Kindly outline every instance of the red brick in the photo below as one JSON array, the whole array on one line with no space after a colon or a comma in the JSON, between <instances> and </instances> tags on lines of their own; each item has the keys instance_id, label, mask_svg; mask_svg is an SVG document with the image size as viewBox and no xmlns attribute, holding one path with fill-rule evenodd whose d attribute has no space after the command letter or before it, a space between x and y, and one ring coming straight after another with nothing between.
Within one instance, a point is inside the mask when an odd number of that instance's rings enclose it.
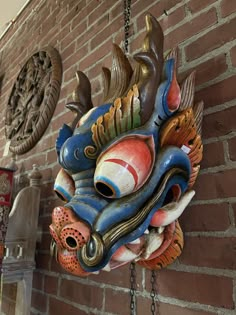
<instances>
[{"instance_id":1,"label":"red brick","mask_svg":"<svg viewBox=\"0 0 236 315\"><path fill-rule=\"evenodd\" d=\"M201 169L223 165L225 162L224 154L224 150L223 143L221 142L213 142L215 143L204 144L203 158L201 162ZM217 151L217 155L216 153Z\"/></svg>"},{"instance_id":2,"label":"red brick","mask_svg":"<svg viewBox=\"0 0 236 315\"><path fill-rule=\"evenodd\" d=\"M138 1L136 1L132 6L132 16L136 16L140 15L141 12L145 12L143 13L143 17L144 19L144 15L147 14L147 7L149 12L154 16L158 18L159 17L163 14L165 9L167 11L174 8L177 4L181 2L181 0L157 1L159 2L154 3L154 1L150 0L144 0L146 1L140 0Z\"/></svg>"},{"instance_id":3,"label":"red brick","mask_svg":"<svg viewBox=\"0 0 236 315\"><path fill-rule=\"evenodd\" d=\"M54 8L53 6L51 14L54 16L56 16L56 23L60 23L62 19L63 19L66 14L66 12L65 8L64 8L59 5L55 6L54 4Z\"/></svg>"},{"instance_id":4,"label":"red brick","mask_svg":"<svg viewBox=\"0 0 236 315\"><path fill-rule=\"evenodd\" d=\"M125 266L112 270L112 272L107 272L103 271L101 272L97 275L90 275L89 278L94 281L97 282L101 283L112 284L116 283L116 286L120 286L122 287L129 288L130 284L130 274L129 265L125 265ZM136 266L136 271L137 277L136 281L139 286L140 290L142 287L141 270L143 268Z\"/></svg>"},{"instance_id":5,"label":"red brick","mask_svg":"<svg viewBox=\"0 0 236 315\"><path fill-rule=\"evenodd\" d=\"M76 308L70 304L68 304L64 302L54 298L50 298L49 301L49 314L52 315L66 314L71 315L86 315L87 313L78 308Z\"/></svg>"},{"instance_id":6,"label":"red brick","mask_svg":"<svg viewBox=\"0 0 236 315\"><path fill-rule=\"evenodd\" d=\"M44 292L48 294L52 294L56 295L57 293L58 281L58 277L51 276L47 275L45 275L44 286Z\"/></svg>"},{"instance_id":7,"label":"red brick","mask_svg":"<svg viewBox=\"0 0 236 315\"><path fill-rule=\"evenodd\" d=\"M79 68L82 72L83 71L88 67L89 67L95 62L97 62L105 56L112 48L112 44L109 38L107 41L102 44L99 48L89 55L85 57L82 61L79 62Z\"/></svg>"},{"instance_id":8,"label":"red brick","mask_svg":"<svg viewBox=\"0 0 236 315\"><path fill-rule=\"evenodd\" d=\"M100 33L97 33L95 38L91 40L91 50L93 50L98 46L109 38L111 39L111 43L112 41L112 34L118 31L122 26L124 22L123 21L121 18L116 18L116 20L114 20L112 24L110 24L105 28L100 31ZM109 18L108 14L104 16L103 15L103 19L106 19L108 25L108 22Z\"/></svg>"},{"instance_id":9,"label":"red brick","mask_svg":"<svg viewBox=\"0 0 236 315\"><path fill-rule=\"evenodd\" d=\"M46 295L34 290L32 290L31 303L32 307L42 312L45 312L47 308L47 299Z\"/></svg>"},{"instance_id":10,"label":"red brick","mask_svg":"<svg viewBox=\"0 0 236 315\"><path fill-rule=\"evenodd\" d=\"M44 19L44 21L42 25L42 32L43 34L47 34L50 31L56 26L57 27L56 23L56 19L55 15L54 18L51 14L47 19Z\"/></svg>"},{"instance_id":11,"label":"red brick","mask_svg":"<svg viewBox=\"0 0 236 315\"><path fill-rule=\"evenodd\" d=\"M196 73L196 83L195 81L196 86L207 82L216 78L221 75L227 71L228 67L226 60L226 56L225 54L221 54L221 55L214 57L213 58L202 63L195 67Z\"/></svg>"},{"instance_id":12,"label":"red brick","mask_svg":"<svg viewBox=\"0 0 236 315\"><path fill-rule=\"evenodd\" d=\"M192 309L188 308L185 307L185 308L168 304L161 303L160 306L160 314L165 314L182 315L215 315L215 313L205 311L201 310Z\"/></svg>"},{"instance_id":13,"label":"red brick","mask_svg":"<svg viewBox=\"0 0 236 315\"><path fill-rule=\"evenodd\" d=\"M71 22L72 20L78 13L83 7L84 6L82 1L79 2L77 1L76 7L75 5L66 15L65 14L61 21L60 24L61 22L61 28L62 28L67 24Z\"/></svg>"},{"instance_id":14,"label":"red brick","mask_svg":"<svg viewBox=\"0 0 236 315\"><path fill-rule=\"evenodd\" d=\"M91 79L92 79L100 75L101 75L102 71L102 68L104 65L103 61L101 61L93 65L92 66L89 70L88 73L88 78Z\"/></svg>"},{"instance_id":15,"label":"red brick","mask_svg":"<svg viewBox=\"0 0 236 315\"><path fill-rule=\"evenodd\" d=\"M98 1L96 0L90 0L88 4L87 2L87 5L84 5L82 11L81 9L72 21L72 28L74 28L80 21L86 17L86 23L88 22L88 18L87 20L88 15L94 11L97 7L98 5ZM86 26L85 31L87 31L87 27ZM82 3L84 4L83 0Z\"/></svg>"},{"instance_id":16,"label":"red brick","mask_svg":"<svg viewBox=\"0 0 236 315\"><path fill-rule=\"evenodd\" d=\"M112 4L106 1L102 1L104 2L97 1L96 5L96 9L94 10L89 14L88 15L88 27L94 23L98 23L99 20L101 16L106 15L106 11L107 12L110 9L111 5ZM107 23L109 22L109 18L106 16L107 22ZM119 13L123 13L122 11Z\"/></svg>"},{"instance_id":17,"label":"red brick","mask_svg":"<svg viewBox=\"0 0 236 315\"><path fill-rule=\"evenodd\" d=\"M61 56L62 60L65 60L72 55L75 51L75 42L73 42L62 51L64 52L61 52Z\"/></svg>"},{"instance_id":18,"label":"red brick","mask_svg":"<svg viewBox=\"0 0 236 315\"><path fill-rule=\"evenodd\" d=\"M234 118L236 113L236 106L234 106L218 112L207 115L203 117L203 122L202 126L203 134L203 138L206 139L213 137L217 137L224 136L233 132L236 130L236 122Z\"/></svg>"},{"instance_id":19,"label":"red brick","mask_svg":"<svg viewBox=\"0 0 236 315\"><path fill-rule=\"evenodd\" d=\"M81 0L82 4L82 8L80 5L77 5L81 3L77 1L79 0L70 0L67 5L67 6L69 10L74 9L77 15L78 13L84 6L83 0L82 2ZM54 1L53 4L54 6Z\"/></svg>"},{"instance_id":20,"label":"red brick","mask_svg":"<svg viewBox=\"0 0 236 315\"><path fill-rule=\"evenodd\" d=\"M158 290L161 295L167 296L175 298L186 301L214 306L229 309L233 309L234 303L232 298L233 290L233 286L232 279L225 277L220 277L212 275L203 274L197 273L192 273L182 272L171 270L161 270L157 275Z\"/></svg>"},{"instance_id":21,"label":"red brick","mask_svg":"<svg viewBox=\"0 0 236 315\"><path fill-rule=\"evenodd\" d=\"M232 207L233 207L234 219L236 223L236 204L233 204Z\"/></svg>"},{"instance_id":22,"label":"red brick","mask_svg":"<svg viewBox=\"0 0 236 315\"><path fill-rule=\"evenodd\" d=\"M230 224L229 213L229 205L226 203L219 203L215 204L209 204L191 205L187 207L183 213L180 218L180 223L183 230L185 232L204 231L202 232L215 231L225 231L229 228Z\"/></svg>"},{"instance_id":23,"label":"red brick","mask_svg":"<svg viewBox=\"0 0 236 315\"><path fill-rule=\"evenodd\" d=\"M76 26L76 27L71 30L70 29L66 27L65 32L69 32L66 34L65 33L63 39L62 37L61 45L61 49L63 50L74 41L76 40L78 34L82 34L86 29L86 21L84 20L79 22L81 23L77 25Z\"/></svg>"},{"instance_id":24,"label":"red brick","mask_svg":"<svg viewBox=\"0 0 236 315\"><path fill-rule=\"evenodd\" d=\"M80 56L76 50L72 55L71 55L64 61L63 62L63 67L64 69L68 69L73 66L74 66L79 62L80 58ZM86 50L87 52L88 50L88 46L85 47L87 47Z\"/></svg>"},{"instance_id":25,"label":"red brick","mask_svg":"<svg viewBox=\"0 0 236 315\"><path fill-rule=\"evenodd\" d=\"M235 68L236 66L236 46L234 46L231 50L230 52L232 64Z\"/></svg>"},{"instance_id":26,"label":"red brick","mask_svg":"<svg viewBox=\"0 0 236 315\"><path fill-rule=\"evenodd\" d=\"M117 1L115 5L111 10L109 14L110 14L109 19L110 17L110 21L112 21L120 15L124 16L123 15L123 3L121 1Z\"/></svg>"},{"instance_id":27,"label":"red brick","mask_svg":"<svg viewBox=\"0 0 236 315\"><path fill-rule=\"evenodd\" d=\"M212 107L218 105L223 104L236 98L236 89L234 88L236 85L236 76L232 76L224 80L209 86L203 89L196 93L196 101L200 100L204 100L205 108Z\"/></svg>"},{"instance_id":28,"label":"red brick","mask_svg":"<svg viewBox=\"0 0 236 315\"><path fill-rule=\"evenodd\" d=\"M138 314L151 314L151 298L149 297L143 298L142 296L138 296L138 299L137 297L136 301L137 306ZM157 302L159 301L155 301L156 312L157 314L161 314L160 311L160 303ZM148 288L147 292L152 292L149 290ZM150 273L152 272L148 271L146 271ZM162 313L165 314L167 313Z\"/></svg>"},{"instance_id":29,"label":"red brick","mask_svg":"<svg viewBox=\"0 0 236 315\"><path fill-rule=\"evenodd\" d=\"M159 307L157 303L156 304L156 309L160 310L159 311L159 314L174 315L214 315L215 313L205 311L201 310L191 309L186 307L182 307L164 303L159 303ZM146 314L150 313L151 303L150 299L139 297L138 296L137 307L138 311L142 314Z\"/></svg>"},{"instance_id":30,"label":"red brick","mask_svg":"<svg viewBox=\"0 0 236 315\"><path fill-rule=\"evenodd\" d=\"M65 71L63 75L64 79L64 82L67 82L73 79L74 79L77 68L76 63L73 65Z\"/></svg>"},{"instance_id":31,"label":"red brick","mask_svg":"<svg viewBox=\"0 0 236 315\"><path fill-rule=\"evenodd\" d=\"M233 18L233 19L215 28L204 35L200 37L195 41L188 45L185 50L186 52L186 60L189 61L198 58L204 54L205 54L224 45L226 43L236 38L235 27L236 29L236 18Z\"/></svg>"},{"instance_id":32,"label":"red brick","mask_svg":"<svg viewBox=\"0 0 236 315\"><path fill-rule=\"evenodd\" d=\"M196 34L197 34L211 26L215 24L217 21L216 11L214 7L208 11L203 13L187 22L171 32L166 35L165 38L164 44L165 50L170 49L176 46L182 42Z\"/></svg>"},{"instance_id":33,"label":"red brick","mask_svg":"<svg viewBox=\"0 0 236 315\"><path fill-rule=\"evenodd\" d=\"M228 170L220 171L215 173L201 174L198 177L195 185L194 188L196 191L195 199L198 200L209 200L213 199L233 197L235 196L236 178L236 169L231 169L233 170Z\"/></svg>"},{"instance_id":34,"label":"red brick","mask_svg":"<svg viewBox=\"0 0 236 315\"><path fill-rule=\"evenodd\" d=\"M79 47L83 45L93 38L97 36L95 35L98 33L107 26L108 22L107 15L100 17L93 25L91 25L88 29L86 24L85 28L80 32L81 33L77 32L77 47ZM75 19L74 19L72 23L72 25L76 24Z\"/></svg>"},{"instance_id":35,"label":"red brick","mask_svg":"<svg viewBox=\"0 0 236 315\"><path fill-rule=\"evenodd\" d=\"M33 275L33 288L40 290L42 290L43 284L44 275L43 274L36 271L35 271Z\"/></svg>"},{"instance_id":36,"label":"red brick","mask_svg":"<svg viewBox=\"0 0 236 315\"><path fill-rule=\"evenodd\" d=\"M120 291L118 291L111 289L106 289L105 307L105 311L111 313L122 315L127 315L128 311L129 313L130 305L130 298L129 293Z\"/></svg>"},{"instance_id":37,"label":"red brick","mask_svg":"<svg viewBox=\"0 0 236 315\"><path fill-rule=\"evenodd\" d=\"M217 1L215 0L210 0L206 1L202 0L194 1L196 0L191 0L186 4L187 8L192 12L190 13L195 13L202 10L212 4L213 3Z\"/></svg>"},{"instance_id":38,"label":"red brick","mask_svg":"<svg viewBox=\"0 0 236 315\"><path fill-rule=\"evenodd\" d=\"M185 236L185 244L183 252L180 258L180 262L185 264L197 266L202 266L212 268L228 269L235 270L236 268L236 257L235 253L236 247L236 238L232 237L199 237L195 237Z\"/></svg>"},{"instance_id":39,"label":"red brick","mask_svg":"<svg viewBox=\"0 0 236 315\"><path fill-rule=\"evenodd\" d=\"M180 21L184 20L185 16L186 15L184 6L177 8L175 11L171 12L168 16L164 15L164 17L160 20L160 24L164 32L169 29L169 28L174 26L180 22Z\"/></svg>"},{"instance_id":40,"label":"red brick","mask_svg":"<svg viewBox=\"0 0 236 315\"><path fill-rule=\"evenodd\" d=\"M71 301L75 301L80 304L95 308L101 309L103 301L103 289L101 288L90 285L81 284L72 280L62 279L60 286L60 295L61 297Z\"/></svg>"},{"instance_id":41,"label":"red brick","mask_svg":"<svg viewBox=\"0 0 236 315\"><path fill-rule=\"evenodd\" d=\"M236 10L236 5L235 1L227 0L222 0L221 3L221 11L222 17L225 17L235 12Z\"/></svg>"},{"instance_id":42,"label":"red brick","mask_svg":"<svg viewBox=\"0 0 236 315\"><path fill-rule=\"evenodd\" d=\"M236 137L233 138L229 140L228 139L229 153L230 158L232 161L236 161Z\"/></svg>"}]
</instances>

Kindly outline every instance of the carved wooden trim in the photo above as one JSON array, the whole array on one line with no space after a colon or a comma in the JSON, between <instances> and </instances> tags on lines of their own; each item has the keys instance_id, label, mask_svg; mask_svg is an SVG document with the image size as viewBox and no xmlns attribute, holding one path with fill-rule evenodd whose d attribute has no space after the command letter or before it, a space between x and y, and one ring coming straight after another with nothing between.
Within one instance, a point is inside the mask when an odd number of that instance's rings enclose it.
<instances>
[{"instance_id":1,"label":"carved wooden trim","mask_svg":"<svg viewBox=\"0 0 236 315\"><path fill-rule=\"evenodd\" d=\"M49 46L32 55L23 67L17 77L11 92L7 105L5 121L5 130L6 138L11 141L10 146L10 150L16 154L22 154L32 149L42 136L46 129L51 119L59 98L61 84L62 72L61 58L57 50Z\"/></svg>"}]
</instances>

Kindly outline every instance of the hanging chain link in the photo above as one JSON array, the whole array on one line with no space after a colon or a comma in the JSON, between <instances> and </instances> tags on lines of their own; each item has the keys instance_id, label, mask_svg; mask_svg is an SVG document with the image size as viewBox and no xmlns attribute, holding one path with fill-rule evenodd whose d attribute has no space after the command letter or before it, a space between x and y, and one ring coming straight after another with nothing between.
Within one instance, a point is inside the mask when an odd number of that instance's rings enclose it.
<instances>
[{"instance_id":1,"label":"hanging chain link","mask_svg":"<svg viewBox=\"0 0 236 315\"><path fill-rule=\"evenodd\" d=\"M130 24L131 6L131 0L124 0L124 52L127 53L128 53L129 47L129 34Z\"/></svg>"},{"instance_id":2,"label":"hanging chain link","mask_svg":"<svg viewBox=\"0 0 236 315\"><path fill-rule=\"evenodd\" d=\"M130 264L130 313L131 315L135 315L136 313L136 273L135 264L136 263L132 262Z\"/></svg>"},{"instance_id":3,"label":"hanging chain link","mask_svg":"<svg viewBox=\"0 0 236 315\"><path fill-rule=\"evenodd\" d=\"M151 289L150 296L152 301L151 304L151 314L154 315L159 315L159 311L158 310L156 307L156 303L155 299L157 291L156 288L156 272L157 271L153 270L151 272Z\"/></svg>"}]
</instances>

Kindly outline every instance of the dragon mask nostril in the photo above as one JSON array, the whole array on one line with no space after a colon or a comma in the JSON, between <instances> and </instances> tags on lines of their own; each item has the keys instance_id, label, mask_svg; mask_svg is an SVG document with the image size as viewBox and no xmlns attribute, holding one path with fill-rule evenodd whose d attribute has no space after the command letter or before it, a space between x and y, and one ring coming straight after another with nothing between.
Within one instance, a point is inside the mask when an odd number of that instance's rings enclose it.
<instances>
[{"instance_id":1,"label":"dragon mask nostril","mask_svg":"<svg viewBox=\"0 0 236 315\"><path fill-rule=\"evenodd\" d=\"M74 240L74 238L70 236L66 238L66 242L67 244L70 248L76 248L77 246L77 242L75 238Z\"/></svg>"},{"instance_id":2,"label":"dragon mask nostril","mask_svg":"<svg viewBox=\"0 0 236 315\"><path fill-rule=\"evenodd\" d=\"M74 223L65 225L60 232L59 236L61 240L63 246L68 250L77 250L80 248L88 241L90 233L89 227L87 225L80 221Z\"/></svg>"}]
</instances>

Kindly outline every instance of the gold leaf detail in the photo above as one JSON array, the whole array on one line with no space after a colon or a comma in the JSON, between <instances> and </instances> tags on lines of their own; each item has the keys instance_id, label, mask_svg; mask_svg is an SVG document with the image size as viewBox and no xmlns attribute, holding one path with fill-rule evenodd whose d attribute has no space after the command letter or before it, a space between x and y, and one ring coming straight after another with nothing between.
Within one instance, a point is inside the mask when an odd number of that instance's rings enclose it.
<instances>
[{"instance_id":1,"label":"gold leaf detail","mask_svg":"<svg viewBox=\"0 0 236 315\"><path fill-rule=\"evenodd\" d=\"M140 103L138 89L135 84L132 89L128 92L127 97L121 98L117 98L112 105L107 113L97 119L96 123L93 124L91 128L92 134L92 138L97 148L101 149L104 145L117 136L127 131L135 128L141 126L140 111Z\"/></svg>"},{"instance_id":2,"label":"gold leaf detail","mask_svg":"<svg viewBox=\"0 0 236 315\"><path fill-rule=\"evenodd\" d=\"M98 151L96 147L94 146L87 146L86 148L85 146L84 152L85 156L90 159L96 159L97 157L97 153Z\"/></svg>"},{"instance_id":3,"label":"gold leaf detail","mask_svg":"<svg viewBox=\"0 0 236 315\"><path fill-rule=\"evenodd\" d=\"M162 129L160 135L160 147L163 147L165 145L174 145L180 148L184 146L189 150L188 155L191 163L192 169L188 187L191 188L193 185L197 177L200 168L199 164L202 159L203 147L201 137L198 133L198 129L199 129L196 125L193 109L189 108L176 115L167 122Z\"/></svg>"}]
</instances>

